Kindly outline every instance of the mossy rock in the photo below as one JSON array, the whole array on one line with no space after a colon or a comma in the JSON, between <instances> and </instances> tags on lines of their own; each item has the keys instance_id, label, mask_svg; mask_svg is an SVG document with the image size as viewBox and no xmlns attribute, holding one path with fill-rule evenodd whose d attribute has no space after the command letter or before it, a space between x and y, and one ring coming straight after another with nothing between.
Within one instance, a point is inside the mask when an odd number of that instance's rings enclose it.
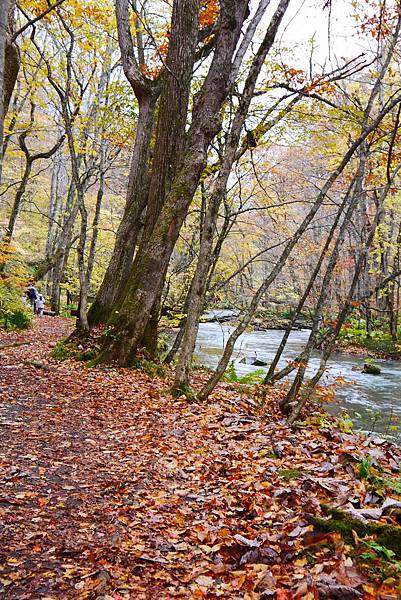
<instances>
[{"instance_id":1,"label":"mossy rock","mask_svg":"<svg viewBox=\"0 0 401 600\"><path fill-rule=\"evenodd\" d=\"M68 344L66 340L65 341L61 340L56 345L50 353L51 357L57 360L62 361L76 356L76 351L71 348Z\"/></svg>"},{"instance_id":2,"label":"mossy rock","mask_svg":"<svg viewBox=\"0 0 401 600\"><path fill-rule=\"evenodd\" d=\"M380 375L381 373L381 369L377 365L369 363L364 363L362 371L363 373L373 375Z\"/></svg>"},{"instance_id":3,"label":"mossy rock","mask_svg":"<svg viewBox=\"0 0 401 600\"><path fill-rule=\"evenodd\" d=\"M345 512L338 509L332 509L323 505L323 511L331 517L327 519L313 516L309 516L309 520L318 530L326 532L336 532L340 533L345 542L354 545L353 531L361 538L369 536L375 536L377 543L393 551L398 559L401 559L401 527L395 525L391 525L376 523L363 523Z\"/></svg>"}]
</instances>

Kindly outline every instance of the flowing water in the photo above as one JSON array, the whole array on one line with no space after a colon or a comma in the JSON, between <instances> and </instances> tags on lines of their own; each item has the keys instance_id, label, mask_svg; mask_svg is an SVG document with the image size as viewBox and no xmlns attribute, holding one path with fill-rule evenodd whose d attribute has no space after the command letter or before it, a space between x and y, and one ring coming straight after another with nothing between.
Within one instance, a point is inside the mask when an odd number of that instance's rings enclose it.
<instances>
[{"instance_id":1,"label":"flowing water","mask_svg":"<svg viewBox=\"0 0 401 600\"><path fill-rule=\"evenodd\" d=\"M346 380L346 383L338 384L336 388L336 403L328 406L330 412L337 413L345 408L356 425L367 431L375 431L395 435L393 425L398 421L401 425L401 361L375 360L382 370L380 375L370 375L362 373L363 358L334 354L328 365L327 371L321 380L321 384L332 384L339 378ZM236 373L240 376L264 367L244 364L243 360L251 361L256 358L267 363L272 360L284 333L279 330L246 332L237 340L233 357ZM196 355L199 361L206 366L215 368L221 355L224 344L234 327L216 322L207 322L200 325L197 341ZM285 366L288 360L296 357L302 350L309 335L309 330L298 330L291 333L279 366ZM319 356L317 352L310 360L308 374L312 374L319 365Z\"/></svg>"}]
</instances>

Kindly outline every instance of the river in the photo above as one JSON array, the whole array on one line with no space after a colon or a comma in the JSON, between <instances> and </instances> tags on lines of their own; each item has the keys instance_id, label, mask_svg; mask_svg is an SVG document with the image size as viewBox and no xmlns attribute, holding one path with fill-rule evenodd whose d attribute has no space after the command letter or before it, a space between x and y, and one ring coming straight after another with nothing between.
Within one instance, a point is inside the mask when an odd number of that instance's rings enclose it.
<instances>
[{"instance_id":1,"label":"river","mask_svg":"<svg viewBox=\"0 0 401 600\"><path fill-rule=\"evenodd\" d=\"M401 361L375 360L382 370L381 375L370 375L362 373L363 358L338 354L334 354L328 365L327 371L321 380L322 384L333 384L338 377L347 381L336 386L336 402L327 406L328 411L335 414L345 409L358 427L366 431L375 431L399 437L390 427L398 420L401 426ZM262 368L241 362L244 358L249 359L257 358L268 363L274 356L284 332L280 330L246 332L237 340L233 357L237 374L242 375ZM200 323L197 341L196 356L201 363L209 367L215 367L221 355L224 344L233 328L232 326L215 322ZM309 335L309 330L292 331L279 366L285 366L288 360L297 356L302 349ZM319 365L319 356L317 352L311 359L308 372L312 373Z\"/></svg>"}]
</instances>

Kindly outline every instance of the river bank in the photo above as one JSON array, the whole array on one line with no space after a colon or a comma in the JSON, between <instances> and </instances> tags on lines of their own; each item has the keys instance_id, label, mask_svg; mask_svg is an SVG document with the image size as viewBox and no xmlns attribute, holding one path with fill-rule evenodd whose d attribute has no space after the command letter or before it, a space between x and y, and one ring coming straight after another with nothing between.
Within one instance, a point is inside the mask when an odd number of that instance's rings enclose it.
<instances>
[{"instance_id":1,"label":"river bank","mask_svg":"<svg viewBox=\"0 0 401 600\"><path fill-rule=\"evenodd\" d=\"M343 340L338 340L334 351L345 355L380 359L385 360L401 361L401 349L395 347L390 350L389 348L381 349L372 347L372 344L367 345L363 345L345 341Z\"/></svg>"},{"instance_id":2,"label":"river bank","mask_svg":"<svg viewBox=\"0 0 401 600\"><path fill-rule=\"evenodd\" d=\"M298 600L341 598L396 600L401 556L398 541L400 529L396 503L401 500L399 474L401 450L379 438L362 436L348 431L348 426L311 404L296 429L289 428L276 408L281 390L270 390L266 397L245 395L235 384L221 383L205 405L170 397L171 376L150 378L142 370L86 367L81 361L57 360L50 355L58 339L69 332L70 323L60 318L43 318L31 331L0 334L0 376L3 384L0 391L1 462L3 539L1 548L0 589L3 600L24 597L81 600L85 598L128 600L210 598ZM200 387L204 374L196 372L194 386Z\"/></svg>"}]
</instances>

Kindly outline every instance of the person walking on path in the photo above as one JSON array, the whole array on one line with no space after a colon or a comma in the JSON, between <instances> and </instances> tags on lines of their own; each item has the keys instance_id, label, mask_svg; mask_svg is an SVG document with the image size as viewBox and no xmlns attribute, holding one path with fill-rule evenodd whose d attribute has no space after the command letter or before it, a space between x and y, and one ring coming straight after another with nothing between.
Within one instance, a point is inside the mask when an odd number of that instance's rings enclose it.
<instances>
[{"instance_id":1,"label":"person walking on path","mask_svg":"<svg viewBox=\"0 0 401 600\"><path fill-rule=\"evenodd\" d=\"M43 295L39 293L37 297L36 305L37 309L37 313L39 317L42 317L43 315L44 307L45 303L44 300Z\"/></svg>"},{"instance_id":2,"label":"person walking on path","mask_svg":"<svg viewBox=\"0 0 401 600\"><path fill-rule=\"evenodd\" d=\"M37 305L38 293L36 289L31 282L28 287L27 294L30 303L33 308L33 311L36 316L37 313Z\"/></svg>"}]
</instances>

